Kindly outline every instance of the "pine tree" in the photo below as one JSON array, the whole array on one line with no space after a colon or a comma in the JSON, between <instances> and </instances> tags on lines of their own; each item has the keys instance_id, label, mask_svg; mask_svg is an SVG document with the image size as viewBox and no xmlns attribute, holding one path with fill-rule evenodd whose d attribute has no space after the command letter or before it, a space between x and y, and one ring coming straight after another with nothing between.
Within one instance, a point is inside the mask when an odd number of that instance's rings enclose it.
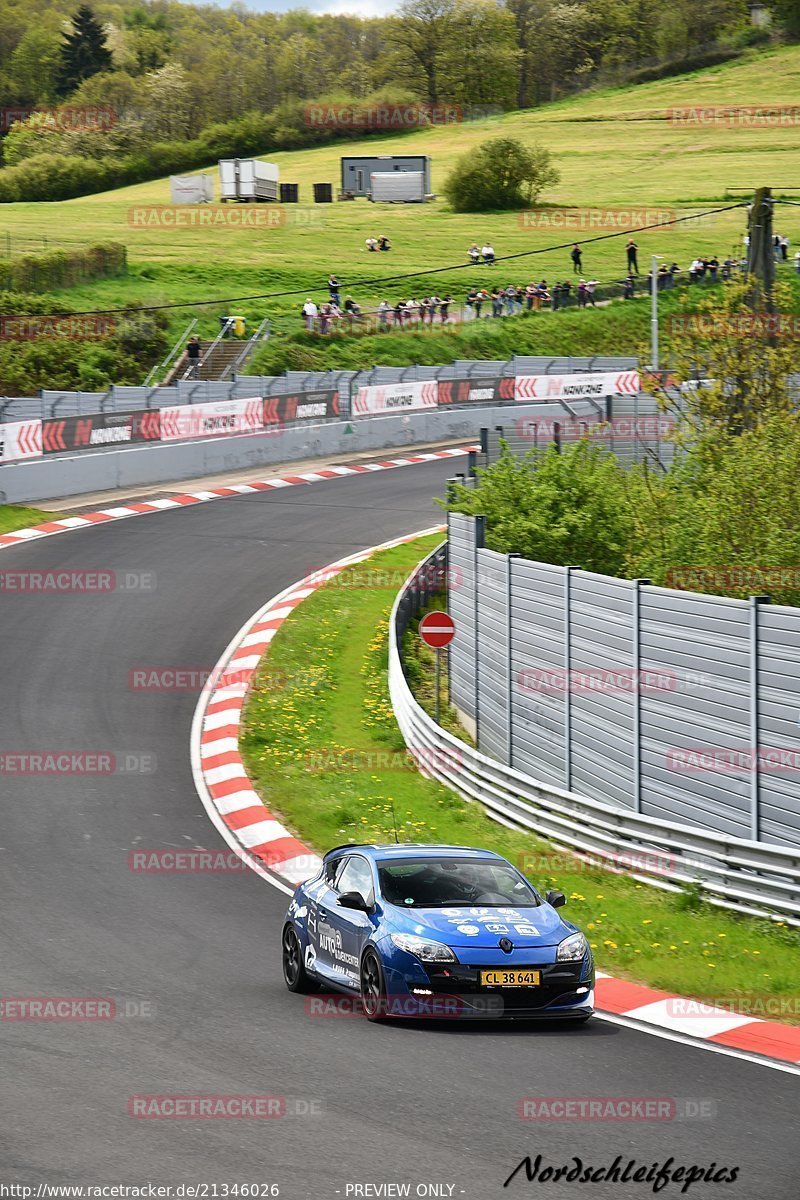
<instances>
[{"instance_id":1,"label":"pine tree","mask_svg":"<svg viewBox=\"0 0 800 1200\"><path fill-rule=\"evenodd\" d=\"M58 93L63 97L68 96L85 80L98 73L111 70L113 64L111 52L107 49L103 28L88 5L83 3L72 18L72 30L65 34L60 50L60 60L58 76Z\"/></svg>"}]
</instances>

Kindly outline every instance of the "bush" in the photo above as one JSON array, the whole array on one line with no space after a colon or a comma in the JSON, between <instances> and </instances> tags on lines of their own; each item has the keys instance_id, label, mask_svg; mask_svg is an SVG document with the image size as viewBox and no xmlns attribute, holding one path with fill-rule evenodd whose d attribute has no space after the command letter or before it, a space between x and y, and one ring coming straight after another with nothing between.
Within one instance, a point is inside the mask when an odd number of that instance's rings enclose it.
<instances>
[{"instance_id":1,"label":"bush","mask_svg":"<svg viewBox=\"0 0 800 1200\"><path fill-rule=\"evenodd\" d=\"M461 157L445 182L443 191L455 212L479 212L520 208L533 203L544 189L557 183L560 177L558 171L552 166L550 152L537 144L528 148L513 138L495 138L483 143L476 151L471 151Z\"/></svg>"},{"instance_id":2,"label":"bush","mask_svg":"<svg viewBox=\"0 0 800 1200\"><path fill-rule=\"evenodd\" d=\"M504 450L499 462L480 472L477 487L456 486L449 506L457 511L487 517L487 547L500 553L518 553L529 559L561 565L577 565L586 570L612 575L623 574L632 550L631 490L634 483L614 456L586 442L577 442L560 454L551 446L544 454L519 458Z\"/></svg>"},{"instance_id":3,"label":"bush","mask_svg":"<svg viewBox=\"0 0 800 1200\"><path fill-rule=\"evenodd\" d=\"M108 243L70 251L58 250L39 255L28 255L0 263L0 289L19 292L43 293L60 288L70 287L86 281L115 276L125 272L127 268L126 246L118 243ZM17 312L31 312L36 310L21 306ZM3 311L13 311L4 307Z\"/></svg>"}]
</instances>

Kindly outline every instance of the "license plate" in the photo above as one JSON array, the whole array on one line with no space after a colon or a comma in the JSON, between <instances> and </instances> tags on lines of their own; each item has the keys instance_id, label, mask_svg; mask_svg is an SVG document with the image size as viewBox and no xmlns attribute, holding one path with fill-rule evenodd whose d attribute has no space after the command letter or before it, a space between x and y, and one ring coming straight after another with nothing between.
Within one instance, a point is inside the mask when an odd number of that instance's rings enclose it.
<instances>
[{"instance_id":1,"label":"license plate","mask_svg":"<svg viewBox=\"0 0 800 1200\"><path fill-rule=\"evenodd\" d=\"M480 981L482 986L501 987L531 987L540 985L540 971L527 969L493 969L480 971Z\"/></svg>"}]
</instances>

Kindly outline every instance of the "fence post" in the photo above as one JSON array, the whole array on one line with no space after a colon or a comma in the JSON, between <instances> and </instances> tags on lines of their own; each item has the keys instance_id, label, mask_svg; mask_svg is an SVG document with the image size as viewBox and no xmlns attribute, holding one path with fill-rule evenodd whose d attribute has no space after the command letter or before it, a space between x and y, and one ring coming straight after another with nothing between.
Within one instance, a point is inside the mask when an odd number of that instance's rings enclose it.
<instances>
[{"instance_id":1,"label":"fence post","mask_svg":"<svg viewBox=\"0 0 800 1200\"><path fill-rule=\"evenodd\" d=\"M761 605L771 602L768 595L756 595L749 597L750 720L750 742L752 758L751 777L751 790L750 835L752 840L760 841L760 769L759 736L760 729L759 710L759 612Z\"/></svg>"},{"instance_id":2,"label":"fence post","mask_svg":"<svg viewBox=\"0 0 800 1200\"><path fill-rule=\"evenodd\" d=\"M564 757L565 790L570 791L572 784L572 747L571 743L572 727L571 691L571 576L573 571L580 569L576 566L565 566L564 571L564 593L563 614L564 636Z\"/></svg>"},{"instance_id":3,"label":"fence post","mask_svg":"<svg viewBox=\"0 0 800 1200\"><path fill-rule=\"evenodd\" d=\"M513 698L514 690L513 667L512 596L512 560L521 557L517 554L507 554L506 559L506 667L507 707L507 737L506 760L508 766L513 766L513 719L514 711Z\"/></svg>"},{"instance_id":4,"label":"fence post","mask_svg":"<svg viewBox=\"0 0 800 1200\"><path fill-rule=\"evenodd\" d=\"M473 567L473 611L474 633L474 704L475 738L476 747L480 750L480 731L479 722L480 700L479 662L479 605L478 601L480 589L479 584L478 553L485 546L485 538L486 518L482 515L477 515L474 522Z\"/></svg>"},{"instance_id":5,"label":"fence post","mask_svg":"<svg viewBox=\"0 0 800 1200\"><path fill-rule=\"evenodd\" d=\"M641 661L640 590L642 586L650 584L652 580L645 578L633 579L632 607L633 668L634 672L633 706L633 812L641 813Z\"/></svg>"}]
</instances>

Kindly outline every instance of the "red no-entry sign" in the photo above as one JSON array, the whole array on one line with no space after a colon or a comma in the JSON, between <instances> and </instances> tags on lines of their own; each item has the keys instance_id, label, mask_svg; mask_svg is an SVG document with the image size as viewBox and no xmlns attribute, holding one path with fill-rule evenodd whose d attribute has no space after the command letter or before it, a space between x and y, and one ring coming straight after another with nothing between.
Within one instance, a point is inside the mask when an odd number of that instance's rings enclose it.
<instances>
[{"instance_id":1,"label":"red no-entry sign","mask_svg":"<svg viewBox=\"0 0 800 1200\"><path fill-rule=\"evenodd\" d=\"M420 621L419 632L422 639L428 646L438 649L445 647L452 641L455 635L455 624L453 620L447 613L437 611L428 614Z\"/></svg>"}]
</instances>

